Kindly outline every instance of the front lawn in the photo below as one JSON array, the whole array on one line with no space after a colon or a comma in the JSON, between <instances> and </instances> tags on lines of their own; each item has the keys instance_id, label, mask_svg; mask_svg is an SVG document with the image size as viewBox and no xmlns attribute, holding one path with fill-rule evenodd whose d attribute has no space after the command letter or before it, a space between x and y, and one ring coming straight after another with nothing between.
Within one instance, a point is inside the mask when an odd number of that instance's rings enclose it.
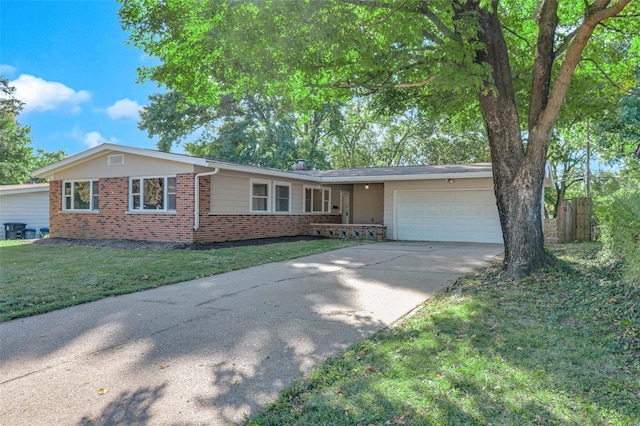
<instances>
[{"instance_id":1,"label":"front lawn","mask_svg":"<svg viewBox=\"0 0 640 426\"><path fill-rule=\"evenodd\" d=\"M566 265L518 283L498 279L499 264L493 265L480 273L462 278L454 289L427 302L419 312L394 329L383 331L323 364L282 394L277 402L248 420L248 425L534 425L640 425L640 345L638 337L640 290L621 281L615 264L603 264L598 255L601 246L592 244L558 246L554 250Z\"/></svg>"},{"instance_id":2,"label":"front lawn","mask_svg":"<svg viewBox=\"0 0 640 426\"><path fill-rule=\"evenodd\" d=\"M115 295L124 294L208 276L261 264L285 260L336 249L359 243L353 240L340 240L323 239L317 240L203 250L155 249L131 249L45 244L32 244L20 241L2 241L0 245L0 321L38 314Z\"/></svg>"}]
</instances>

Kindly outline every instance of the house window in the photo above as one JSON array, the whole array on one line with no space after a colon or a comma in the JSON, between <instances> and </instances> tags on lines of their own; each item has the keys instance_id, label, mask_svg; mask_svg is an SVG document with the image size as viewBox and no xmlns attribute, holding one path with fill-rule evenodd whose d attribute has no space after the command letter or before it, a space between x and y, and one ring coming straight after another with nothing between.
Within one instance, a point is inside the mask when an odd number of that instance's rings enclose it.
<instances>
[{"instance_id":1,"label":"house window","mask_svg":"<svg viewBox=\"0 0 640 426\"><path fill-rule=\"evenodd\" d=\"M275 204L274 212L291 212L291 184L287 183L274 182L274 206Z\"/></svg>"},{"instance_id":2,"label":"house window","mask_svg":"<svg viewBox=\"0 0 640 426\"><path fill-rule=\"evenodd\" d=\"M304 186L304 211L308 213L330 213L330 189L325 187L314 187Z\"/></svg>"},{"instance_id":3,"label":"house window","mask_svg":"<svg viewBox=\"0 0 640 426\"><path fill-rule=\"evenodd\" d=\"M269 190L270 182L268 181L257 180L251 179L251 212L269 212Z\"/></svg>"},{"instance_id":4,"label":"house window","mask_svg":"<svg viewBox=\"0 0 640 426\"><path fill-rule=\"evenodd\" d=\"M96 211L99 207L99 188L97 180L87 180L85 181L68 181L63 183L63 210L90 211Z\"/></svg>"},{"instance_id":5,"label":"house window","mask_svg":"<svg viewBox=\"0 0 640 426\"><path fill-rule=\"evenodd\" d=\"M132 178L130 181L130 210L139 211L176 211L176 177L150 177L148 178Z\"/></svg>"}]
</instances>

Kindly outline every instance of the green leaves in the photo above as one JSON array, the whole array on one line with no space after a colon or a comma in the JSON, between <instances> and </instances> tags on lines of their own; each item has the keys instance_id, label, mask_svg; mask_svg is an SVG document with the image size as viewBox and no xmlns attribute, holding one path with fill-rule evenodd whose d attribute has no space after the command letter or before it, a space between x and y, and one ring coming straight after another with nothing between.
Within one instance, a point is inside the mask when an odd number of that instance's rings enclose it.
<instances>
[{"instance_id":1,"label":"green leaves","mask_svg":"<svg viewBox=\"0 0 640 426\"><path fill-rule=\"evenodd\" d=\"M626 177L622 176L617 177L619 188L611 194L602 194L596 198L595 211L599 224L602 240L611 254L621 257L624 261L625 277L630 284L640 287L640 241L638 237L640 233L640 177L631 175Z\"/></svg>"},{"instance_id":2,"label":"green leaves","mask_svg":"<svg viewBox=\"0 0 640 426\"><path fill-rule=\"evenodd\" d=\"M8 80L0 75L0 184L21 184L27 182L30 178L30 172L62 159L65 155L64 151L48 153L40 149L34 154L29 134L30 128L19 123L16 118L22 109L23 103L14 97L15 89L9 85Z\"/></svg>"}]
</instances>

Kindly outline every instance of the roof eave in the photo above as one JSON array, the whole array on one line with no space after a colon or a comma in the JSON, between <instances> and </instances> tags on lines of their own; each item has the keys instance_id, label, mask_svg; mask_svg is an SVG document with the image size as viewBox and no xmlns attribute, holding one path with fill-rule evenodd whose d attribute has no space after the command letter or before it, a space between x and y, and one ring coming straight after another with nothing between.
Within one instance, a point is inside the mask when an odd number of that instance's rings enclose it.
<instances>
[{"instance_id":1,"label":"roof eave","mask_svg":"<svg viewBox=\"0 0 640 426\"><path fill-rule=\"evenodd\" d=\"M473 178L492 178L492 171L484 171L482 172L466 172L448 173L426 174L402 175L385 175L355 176L327 177L320 177L322 183L372 183L390 181L423 180L454 179Z\"/></svg>"},{"instance_id":2,"label":"roof eave","mask_svg":"<svg viewBox=\"0 0 640 426\"><path fill-rule=\"evenodd\" d=\"M321 182L320 178L314 176L298 174L294 172L274 170L272 169L266 169L254 166L235 164L213 161L207 161L207 167L214 168L218 168L224 170L234 171L282 178L299 180L304 181Z\"/></svg>"},{"instance_id":3,"label":"roof eave","mask_svg":"<svg viewBox=\"0 0 640 426\"><path fill-rule=\"evenodd\" d=\"M56 163L46 166L31 173L32 176L38 178L47 178L58 172L71 167L79 163L85 162L104 154L106 152L119 152L132 154L170 161L190 164L198 166L208 167L209 161L205 158L185 156L177 154L150 150L109 143L104 143L95 147L77 154L68 157Z\"/></svg>"},{"instance_id":4,"label":"roof eave","mask_svg":"<svg viewBox=\"0 0 640 426\"><path fill-rule=\"evenodd\" d=\"M9 195L22 194L29 193L44 192L48 192L50 187L46 186L42 186L44 187L30 188L13 189L9 190L0 190L0 195Z\"/></svg>"}]
</instances>

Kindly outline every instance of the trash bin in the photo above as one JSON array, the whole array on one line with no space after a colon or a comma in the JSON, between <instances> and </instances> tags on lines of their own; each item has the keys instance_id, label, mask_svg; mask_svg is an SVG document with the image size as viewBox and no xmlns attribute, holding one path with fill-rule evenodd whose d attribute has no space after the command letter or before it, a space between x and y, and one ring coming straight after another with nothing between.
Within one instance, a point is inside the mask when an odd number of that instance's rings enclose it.
<instances>
[{"instance_id":1,"label":"trash bin","mask_svg":"<svg viewBox=\"0 0 640 426\"><path fill-rule=\"evenodd\" d=\"M36 230L32 228L26 228L24 231L24 239L35 239L36 237Z\"/></svg>"},{"instance_id":2,"label":"trash bin","mask_svg":"<svg viewBox=\"0 0 640 426\"><path fill-rule=\"evenodd\" d=\"M41 238L47 237L49 234L49 228L47 227L42 227L44 228L40 228L39 230Z\"/></svg>"},{"instance_id":3,"label":"trash bin","mask_svg":"<svg viewBox=\"0 0 640 426\"><path fill-rule=\"evenodd\" d=\"M4 223L5 229L5 239L10 240L20 239L23 238L23 234L27 224L21 223Z\"/></svg>"}]
</instances>

